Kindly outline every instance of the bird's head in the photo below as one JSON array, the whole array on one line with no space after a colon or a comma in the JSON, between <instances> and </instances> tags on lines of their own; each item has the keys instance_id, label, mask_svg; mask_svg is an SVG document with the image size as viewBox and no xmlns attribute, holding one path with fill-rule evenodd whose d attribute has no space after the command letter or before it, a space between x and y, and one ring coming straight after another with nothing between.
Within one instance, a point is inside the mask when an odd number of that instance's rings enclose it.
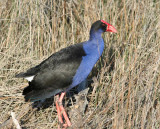
<instances>
[{"instance_id":1,"label":"bird's head","mask_svg":"<svg viewBox=\"0 0 160 129\"><path fill-rule=\"evenodd\" d=\"M99 31L97 32L102 32L100 33L105 32L110 32L117 33L117 30L110 24L103 20L100 20L96 21L96 22L92 24L91 28L91 32L94 32L92 33Z\"/></svg>"}]
</instances>

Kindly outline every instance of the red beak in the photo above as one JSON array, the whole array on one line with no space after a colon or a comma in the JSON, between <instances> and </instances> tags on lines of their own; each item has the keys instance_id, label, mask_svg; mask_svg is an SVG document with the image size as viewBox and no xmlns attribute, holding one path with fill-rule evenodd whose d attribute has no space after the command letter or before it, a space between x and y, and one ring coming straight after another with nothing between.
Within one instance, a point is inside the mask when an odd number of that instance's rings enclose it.
<instances>
[{"instance_id":1,"label":"red beak","mask_svg":"<svg viewBox=\"0 0 160 129\"><path fill-rule=\"evenodd\" d=\"M117 33L117 31L112 25L108 23L103 20L100 21L104 23L108 26L107 27L106 31L110 32Z\"/></svg>"}]
</instances>

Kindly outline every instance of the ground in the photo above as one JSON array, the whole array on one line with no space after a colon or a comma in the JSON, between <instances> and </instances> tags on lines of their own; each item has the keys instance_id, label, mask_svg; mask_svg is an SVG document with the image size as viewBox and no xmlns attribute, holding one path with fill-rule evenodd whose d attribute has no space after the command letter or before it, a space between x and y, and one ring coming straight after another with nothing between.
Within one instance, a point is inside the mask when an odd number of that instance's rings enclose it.
<instances>
[{"instance_id":1,"label":"ground","mask_svg":"<svg viewBox=\"0 0 160 129\"><path fill-rule=\"evenodd\" d=\"M137 1L133 0L121 0L117 1L109 0L89 0L85 1L75 0L71 1L67 0L51 0L31 1L25 0L21 1L15 0L4 0L0 2L0 108L0 128L16 128L14 124L5 123L9 118L12 122L11 112L15 112L15 117L22 128L37 128L42 129L57 128L58 124L57 113L53 102L53 98L48 99L43 105L47 108L33 109L28 107L32 103L25 103L22 94L23 88L27 86L27 81L15 78L15 74L22 72L33 66L38 64L53 53L69 45L88 40L90 27L93 22L102 19L113 25L117 30L118 34L104 33L103 36L105 43L105 49L101 58L94 68L88 79L88 85L89 89L86 97L88 103L87 107L83 113L79 112L76 114L70 114L70 118L73 124L72 127L88 129L121 128L151 128L155 129L160 127L160 40L160 3L156 0ZM69 113L73 111L75 113L82 104L70 101L73 100L66 97L64 103L65 107Z\"/></svg>"}]
</instances>

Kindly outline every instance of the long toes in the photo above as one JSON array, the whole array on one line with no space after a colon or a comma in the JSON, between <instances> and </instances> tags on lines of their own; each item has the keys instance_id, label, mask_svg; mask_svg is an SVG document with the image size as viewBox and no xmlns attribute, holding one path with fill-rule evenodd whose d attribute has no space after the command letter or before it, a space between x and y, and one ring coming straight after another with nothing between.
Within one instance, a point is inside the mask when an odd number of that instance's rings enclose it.
<instances>
[{"instance_id":1,"label":"long toes","mask_svg":"<svg viewBox=\"0 0 160 129\"><path fill-rule=\"evenodd\" d=\"M63 123L63 129L66 129L68 126L66 122L64 125Z\"/></svg>"},{"instance_id":2,"label":"long toes","mask_svg":"<svg viewBox=\"0 0 160 129\"><path fill-rule=\"evenodd\" d=\"M68 127L67 123L63 124L64 123L60 123L58 126L58 129L66 129Z\"/></svg>"}]
</instances>

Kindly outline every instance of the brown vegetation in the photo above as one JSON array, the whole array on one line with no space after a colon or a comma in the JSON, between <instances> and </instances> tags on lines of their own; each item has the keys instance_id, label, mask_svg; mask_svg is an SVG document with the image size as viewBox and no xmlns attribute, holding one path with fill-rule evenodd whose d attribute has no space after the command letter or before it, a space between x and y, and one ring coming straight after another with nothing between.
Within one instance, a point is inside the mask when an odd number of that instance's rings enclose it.
<instances>
[{"instance_id":1,"label":"brown vegetation","mask_svg":"<svg viewBox=\"0 0 160 129\"><path fill-rule=\"evenodd\" d=\"M23 71L39 63L53 53L64 47L68 46L72 44L88 40L90 27L93 22L100 19L103 19L113 25L118 30L118 34L114 35L109 33L104 33L103 35L105 43L105 50L102 57L95 67L97 71L92 72L90 78L94 76L94 81L91 86L88 96L89 104L85 113L79 122L82 128L88 129L89 128L96 129L109 128L127 128L160 128L160 42L160 2L157 0L143 0L139 1L133 0L51 0L1 0L0 3L0 108L0 124L4 124L5 121L11 117L11 111L15 112L16 115L20 115L25 109L27 112L20 116L19 123L22 128L57 128L57 117L54 104L47 108L35 112L31 109L28 111L25 107L26 104L21 93L27 82L22 79L18 79L14 78L15 74ZM73 108L71 106L65 108ZM12 127L15 128L14 124Z\"/></svg>"}]
</instances>

